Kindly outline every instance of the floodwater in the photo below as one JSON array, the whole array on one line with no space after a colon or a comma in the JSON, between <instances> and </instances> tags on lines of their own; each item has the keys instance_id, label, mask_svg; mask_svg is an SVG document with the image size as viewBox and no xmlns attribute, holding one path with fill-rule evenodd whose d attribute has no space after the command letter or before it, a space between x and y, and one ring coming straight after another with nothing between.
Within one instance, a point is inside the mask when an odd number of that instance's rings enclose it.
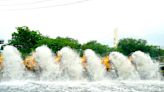
<instances>
[{"instance_id":1,"label":"floodwater","mask_svg":"<svg viewBox=\"0 0 164 92\"><path fill-rule=\"evenodd\" d=\"M58 81L51 82L47 81L19 81L1 82L0 85L0 92L164 92L164 81L147 80L133 81L117 81L119 80L113 81L115 80L109 81L110 80L106 81L97 81L91 82L85 81L87 82L77 81L62 81L64 82Z\"/></svg>"},{"instance_id":2,"label":"floodwater","mask_svg":"<svg viewBox=\"0 0 164 92\"><path fill-rule=\"evenodd\" d=\"M164 82L159 72L159 64L153 60L150 56L140 51L135 51L137 52L132 53L131 58L132 60L129 59L121 53L117 52L112 52L108 55L111 59L111 62L114 67L111 71L107 72L101 62L101 58L95 52L91 50L84 50L84 54L86 57L87 62L86 71L81 64L81 58L77 52L70 48L66 47L62 48L58 53L62 56L60 62L61 63L54 63L54 53L46 46L41 46L36 48L34 57L41 70L35 71L37 72L31 71L27 71L25 67L22 62L21 54L19 52L15 47L11 46L5 46L3 53L4 60L3 62L4 66L0 72L0 92L164 92Z\"/></svg>"}]
</instances>

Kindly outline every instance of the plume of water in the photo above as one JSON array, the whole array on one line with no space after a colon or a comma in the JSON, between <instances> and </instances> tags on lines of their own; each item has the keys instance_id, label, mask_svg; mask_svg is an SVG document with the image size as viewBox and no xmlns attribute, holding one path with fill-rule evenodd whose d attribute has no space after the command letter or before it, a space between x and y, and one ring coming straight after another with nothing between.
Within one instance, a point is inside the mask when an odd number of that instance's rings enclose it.
<instances>
[{"instance_id":1,"label":"plume of water","mask_svg":"<svg viewBox=\"0 0 164 92\"><path fill-rule=\"evenodd\" d=\"M33 63L36 62L34 58L35 56L35 52L32 52L32 54L31 52L29 56L26 56L25 60L24 58L24 64L26 68L25 70L26 74L25 72L24 76L26 79L34 80L38 79L38 75L40 74L40 68L37 63ZM29 65L33 67L33 69L30 68L29 70L29 66ZM26 66L27 64L28 66Z\"/></svg>"},{"instance_id":2,"label":"plume of water","mask_svg":"<svg viewBox=\"0 0 164 92\"><path fill-rule=\"evenodd\" d=\"M52 52L47 46L43 45L44 46L41 46L37 48L36 48L35 52L36 51L34 55L35 57L36 62L37 62L41 69L40 78L42 80L53 80L57 79L60 75L59 65L55 64L54 60L54 56Z\"/></svg>"},{"instance_id":3,"label":"plume of water","mask_svg":"<svg viewBox=\"0 0 164 92\"><path fill-rule=\"evenodd\" d=\"M158 63L157 62L153 62L153 61L149 55L144 53L140 51L134 51L136 52L132 53L131 58L132 56L132 63L135 65L136 69L138 72L142 80L143 79L159 79L160 75L159 72Z\"/></svg>"},{"instance_id":4,"label":"plume of water","mask_svg":"<svg viewBox=\"0 0 164 92\"><path fill-rule=\"evenodd\" d=\"M76 52L69 47L65 47L63 48L59 51L58 52L59 55L61 55L60 65L62 70L63 78L66 79L81 79L82 77L83 69L81 65L81 61L80 63L81 60L77 52Z\"/></svg>"},{"instance_id":5,"label":"plume of water","mask_svg":"<svg viewBox=\"0 0 164 92\"><path fill-rule=\"evenodd\" d=\"M23 78L24 69L24 65L23 65L21 57L19 52L15 47L11 46L5 46L5 47L2 53L4 57L4 64L3 75L3 79L9 80L8 79L14 80L21 79Z\"/></svg>"},{"instance_id":6,"label":"plume of water","mask_svg":"<svg viewBox=\"0 0 164 92\"><path fill-rule=\"evenodd\" d=\"M86 68L86 72L83 68L81 64L81 60L78 53L72 49L68 47L64 47L57 53L61 55L60 61L59 63L55 63L54 55L50 49L46 46L44 45L37 48L36 49L34 54L33 55L36 61L39 66L40 71L38 74L40 75L40 79L43 80L49 80L47 81L54 80L61 80L65 79L72 80L80 80L84 78L84 72L88 78L89 77L90 80L100 80L105 78L105 68L101 62L101 60L92 49L88 49L84 51L84 55L86 58L87 63ZM139 79L139 77L142 79L159 79L160 77L158 65L158 63L153 61L150 56L140 51L135 51L137 52L132 53L131 57L132 61L130 61L127 57L122 54L118 52L111 52L109 55L109 60L110 58L112 64L116 70L116 72L118 75L119 79ZM6 46L3 51L2 54L4 58L3 62L4 66L0 74L3 80L18 80L26 78L37 77L33 74L37 72L25 71L24 72L25 69L19 52L15 47L11 46Z\"/></svg>"},{"instance_id":7,"label":"plume of water","mask_svg":"<svg viewBox=\"0 0 164 92\"><path fill-rule=\"evenodd\" d=\"M139 78L138 74L135 69L133 65L131 64L130 60L127 60L129 59L122 54L118 52L111 52L109 56L111 61L113 65L116 70L116 72L118 75L119 79L135 79Z\"/></svg>"},{"instance_id":8,"label":"plume of water","mask_svg":"<svg viewBox=\"0 0 164 92\"><path fill-rule=\"evenodd\" d=\"M89 49L88 49L84 51L84 55L86 56L87 62L87 71L89 75L87 76L89 76L91 80L100 80L104 78L105 72L105 68L101 63L101 59L97 56L93 50Z\"/></svg>"}]
</instances>

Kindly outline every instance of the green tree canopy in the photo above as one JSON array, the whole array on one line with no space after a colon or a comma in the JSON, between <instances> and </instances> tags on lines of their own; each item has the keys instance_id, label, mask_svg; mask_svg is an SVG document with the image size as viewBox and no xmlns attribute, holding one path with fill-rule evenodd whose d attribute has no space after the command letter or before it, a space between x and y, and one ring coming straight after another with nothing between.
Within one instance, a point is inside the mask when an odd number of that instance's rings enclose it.
<instances>
[{"instance_id":1,"label":"green tree canopy","mask_svg":"<svg viewBox=\"0 0 164 92\"><path fill-rule=\"evenodd\" d=\"M17 29L17 32L12 33L12 38L9 43L9 44L15 46L18 50L24 54L27 54L31 52L34 47L37 43L37 41L41 40L43 37L39 32L31 30L26 26L21 26L23 27L19 27L15 28Z\"/></svg>"},{"instance_id":2,"label":"green tree canopy","mask_svg":"<svg viewBox=\"0 0 164 92\"><path fill-rule=\"evenodd\" d=\"M90 41L82 45L82 49L84 50L87 49L91 49L95 51L97 53L102 56L109 54L110 50L110 48L106 45L102 45L104 44L99 43L96 41Z\"/></svg>"},{"instance_id":3,"label":"green tree canopy","mask_svg":"<svg viewBox=\"0 0 164 92\"><path fill-rule=\"evenodd\" d=\"M138 39L128 38L124 38L126 39L122 39L119 41L118 48L119 51L126 55L130 55L131 53L136 51L139 50L144 52L150 54L151 57L157 57L161 55L162 54L161 50L159 46L148 45L146 40Z\"/></svg>"},{"instance_id":4,"label":"green tree canopy","mask_svg":"<svg viewBox=\"0 0 164 92\"><path fill-rule=\"evenodd\" d=\"M142 51L150 54L150 56L155 58L160 56L164 56L164 50L162 49L158 46L148 45L146 40L129 38L122 39L119 41L118 48L110 48L109 46L105 45L102 44L96 41L90 41L82 45L76 40L72 38L65 37L65 38L62 37L52 38L44 36L37 31L31 30L26 26L21 26L23 27L17 27L17 32L12 33L12 38L9 42L9 44L14 46L24 55L22 56L27 55L32 52L35 48L42 45L46 45L55 52L56 52L62 48L66 46L68 46L78 51L82 56L83 51L86 49L91 49L95 51L98 54L102 56L107 55L112 51L119 51L124 54L126 55L130 55L131 53L135 51L140 50Z\"/></svg>"},{"instance_id":5,"label":"green tree canopy","mask_svg":"<svg viewBox=\"0 0 164 92\"><path fill-rule=\"evenodd\" d=\"M46 45L54 51L52 52L56 52L62 48L66 46L68 46L79 51L81 46L81 44L76 40L75 39L66 37L67 38L58 37L55 39L49 38L45 38L37 42L39 43L37 44L36 48L37 46Z\"/></svg>"}]
</instances>

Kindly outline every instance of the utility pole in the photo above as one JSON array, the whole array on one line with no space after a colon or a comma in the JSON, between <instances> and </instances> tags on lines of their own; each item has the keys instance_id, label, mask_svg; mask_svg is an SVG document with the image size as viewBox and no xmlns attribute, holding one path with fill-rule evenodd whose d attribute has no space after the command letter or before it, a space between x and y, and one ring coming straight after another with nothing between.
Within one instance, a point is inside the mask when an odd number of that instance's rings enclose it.
<instances>
[{"instance_id":1,"label":"utility pole","mask_svg":"<svg viewBox=\"0 0 164 92\"><path fill-rule=\"evenodd\" d=\"M115 28L114 31L114 48L117 48L118 44L118 28Z\"/></svg>"}]
</instances>

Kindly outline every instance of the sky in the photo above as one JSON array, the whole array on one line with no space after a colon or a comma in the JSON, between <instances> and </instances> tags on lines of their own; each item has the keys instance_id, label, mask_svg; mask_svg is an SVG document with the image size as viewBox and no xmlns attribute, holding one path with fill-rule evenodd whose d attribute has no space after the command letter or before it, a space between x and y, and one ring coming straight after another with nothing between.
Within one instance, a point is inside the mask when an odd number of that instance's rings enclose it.
<instances>
[{"instance_id":1,"label":"sky","mask_svg":"<svg viewBox=\"0 0 164 92\"><path fill-rule=\"evenodd\" d=\"M114 29L118 28L118 38L120 39L129 37L139 39L144 39L148 41L148 44L158 45L164 47L164 7L164 1L160 0L0 0L0 39L11 39L11 34L16 31L15 27L22 26L27 26L33 30L38 30L44 35L54 38L58 36L65 37L69 37L77 39L81 43L85 43L91 40L96 40L101 43L106 45L113 46L113 35Z\"/></svg>"}]
</instances>

